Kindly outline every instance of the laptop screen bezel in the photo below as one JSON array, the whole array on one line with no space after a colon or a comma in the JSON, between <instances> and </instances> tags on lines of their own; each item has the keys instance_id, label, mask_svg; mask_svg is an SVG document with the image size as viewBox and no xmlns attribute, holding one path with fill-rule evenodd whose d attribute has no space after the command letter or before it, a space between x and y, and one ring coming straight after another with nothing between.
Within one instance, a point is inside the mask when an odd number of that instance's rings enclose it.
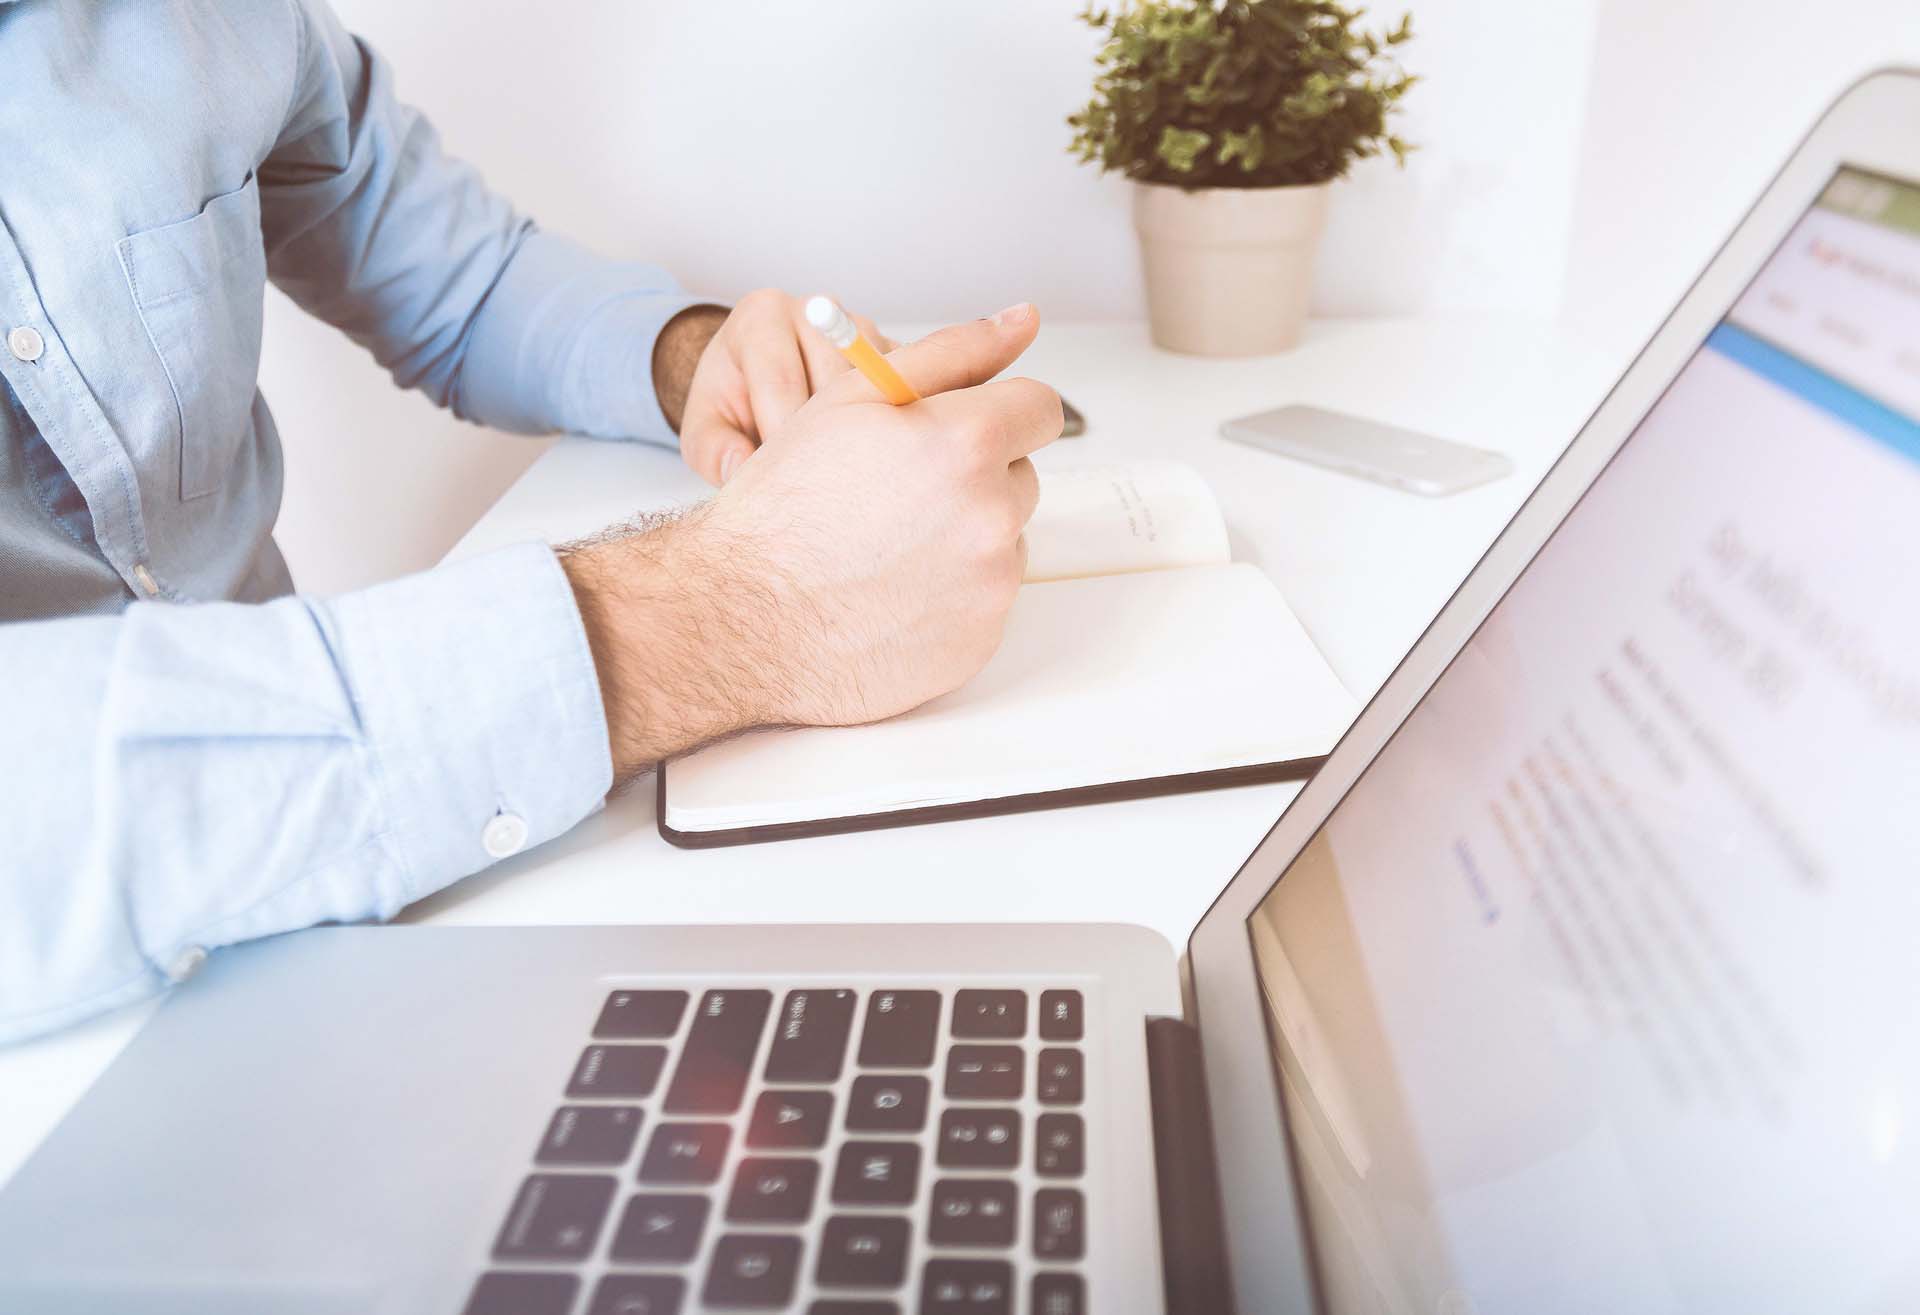
<instances>
[{"instance_id":1,"label":"laptop screen bezel","mask_svg":"<svg viewBox=\"0 0 1920 1315\"><path fill-rule=\"evenodd\" d=\"M1323 767L1292 802L1194 930L1185 959L1189 1009L1201 1032L1232 1279L1240 1311L1317 1310L1305 1218L1300 1207L1246 920L1525 568L1839 169L1849 167L1907 179L1920 179L1920 71L1883 70L1859 80L1822 116L1691 287L1347 732Z\"/></svg>"}]
</instances>

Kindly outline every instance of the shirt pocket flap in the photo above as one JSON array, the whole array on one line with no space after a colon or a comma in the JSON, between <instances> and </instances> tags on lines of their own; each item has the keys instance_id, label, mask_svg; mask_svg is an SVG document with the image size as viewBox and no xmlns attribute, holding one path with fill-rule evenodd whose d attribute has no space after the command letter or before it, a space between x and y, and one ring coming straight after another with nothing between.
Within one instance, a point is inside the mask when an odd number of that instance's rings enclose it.
<instances>
[{"instance_id":1,"label":"shirt pocket flap","mask_svg":"<svg viewBox=\"0 0 1920 1315\"><path fill-rule=\"evenodd\" d=\"M118 241L118 252L136 307L165 370L177 404L182 498L195 498L219 488L247 433L259 364L266 272L257 178L250 172L240 187L212 198L192 218L130 235Z\"/></svg>"}]
</instances>

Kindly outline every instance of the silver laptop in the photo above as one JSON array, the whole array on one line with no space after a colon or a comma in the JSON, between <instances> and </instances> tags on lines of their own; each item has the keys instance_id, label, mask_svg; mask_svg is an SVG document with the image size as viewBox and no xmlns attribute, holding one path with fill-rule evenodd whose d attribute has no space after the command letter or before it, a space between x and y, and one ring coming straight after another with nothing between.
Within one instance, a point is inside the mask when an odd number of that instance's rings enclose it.
<instances>
[{"instance_id":1,"label":"silver laptop","mask_svg":"<svg viewBox=\"0 0 1920 1315\"><path fill-rule=\"evenodd\" d=\"M1538 490L1198 927L1183 961L1142 930L1079 926L315 930L224 952L169 1002L0 1196L0 1309L10 1312L306 1312L626 1315L763 1310L832 1315L1073 1315L1145 1312L1913 1311L1920 1308L1920 177L1920 76L1886 73L1859 83L1825 116Z\"/></svg>"}]
</instances>

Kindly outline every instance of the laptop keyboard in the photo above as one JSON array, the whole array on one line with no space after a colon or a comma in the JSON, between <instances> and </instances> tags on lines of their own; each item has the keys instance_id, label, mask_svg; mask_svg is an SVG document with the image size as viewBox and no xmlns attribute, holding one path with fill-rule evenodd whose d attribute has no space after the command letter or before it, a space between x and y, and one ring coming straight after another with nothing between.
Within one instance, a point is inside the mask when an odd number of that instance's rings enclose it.
<instances>
[{"instance_id":1,"label":"laptop keyboard","mask_svg":"<svg viewBox=\"0 0 1920 1315\"><path fill-rule=\"evenodd\" d=\"M820 1315L1089 1315L1082 1263L1086 1251L1084 997L1073 989L865 990L805 987L776 996L766 989L618 989L608 994L495 1238L491 1267L475 1284L464 1315L674 1315L697 1311L797 1311Z\"/></svg>"}]
</instances>

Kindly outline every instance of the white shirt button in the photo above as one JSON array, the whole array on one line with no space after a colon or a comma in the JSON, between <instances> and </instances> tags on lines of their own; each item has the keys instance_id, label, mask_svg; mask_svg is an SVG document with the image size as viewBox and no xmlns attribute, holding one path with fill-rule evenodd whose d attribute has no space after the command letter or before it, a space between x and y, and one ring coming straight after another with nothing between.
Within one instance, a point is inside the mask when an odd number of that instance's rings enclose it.
<instances>
[{"instance_id":1,"label":"white shirt button","mask_svg":"<svg viewBox=\"0 0 1920 1315\"><path fill-rule=\"evenodd\" d=\"M182 949L167 968L166 973L170 980L177 984L183 982L195 974L207 959L207 952L203 946L194 945Z\"/></svg>"},{"instance_id":2,"label":"white shirt button","mask_svg":"<svg viewBox=\"0 0 1920 1315\"><path fill-rule=\"evenodd\" d=\"M492 817L483 828L481 838L484 849L492 858L501 859L516 853L524 847L528 838L528 826L523 818L515 813L503 811Z\"/></svg>"},{"instance_id":3,"label":"white shirt button","mask_svg":"<svg viewBox=\"0 0 1920 1315\"><path fill-rule=\"evenodd\" d=\"M21 361L30 363L36 361L43 353L45 345L42 335L30 326L22 325L14 328L7 334L7 344L12 355Z\"/></svg>"}]
</instances>

